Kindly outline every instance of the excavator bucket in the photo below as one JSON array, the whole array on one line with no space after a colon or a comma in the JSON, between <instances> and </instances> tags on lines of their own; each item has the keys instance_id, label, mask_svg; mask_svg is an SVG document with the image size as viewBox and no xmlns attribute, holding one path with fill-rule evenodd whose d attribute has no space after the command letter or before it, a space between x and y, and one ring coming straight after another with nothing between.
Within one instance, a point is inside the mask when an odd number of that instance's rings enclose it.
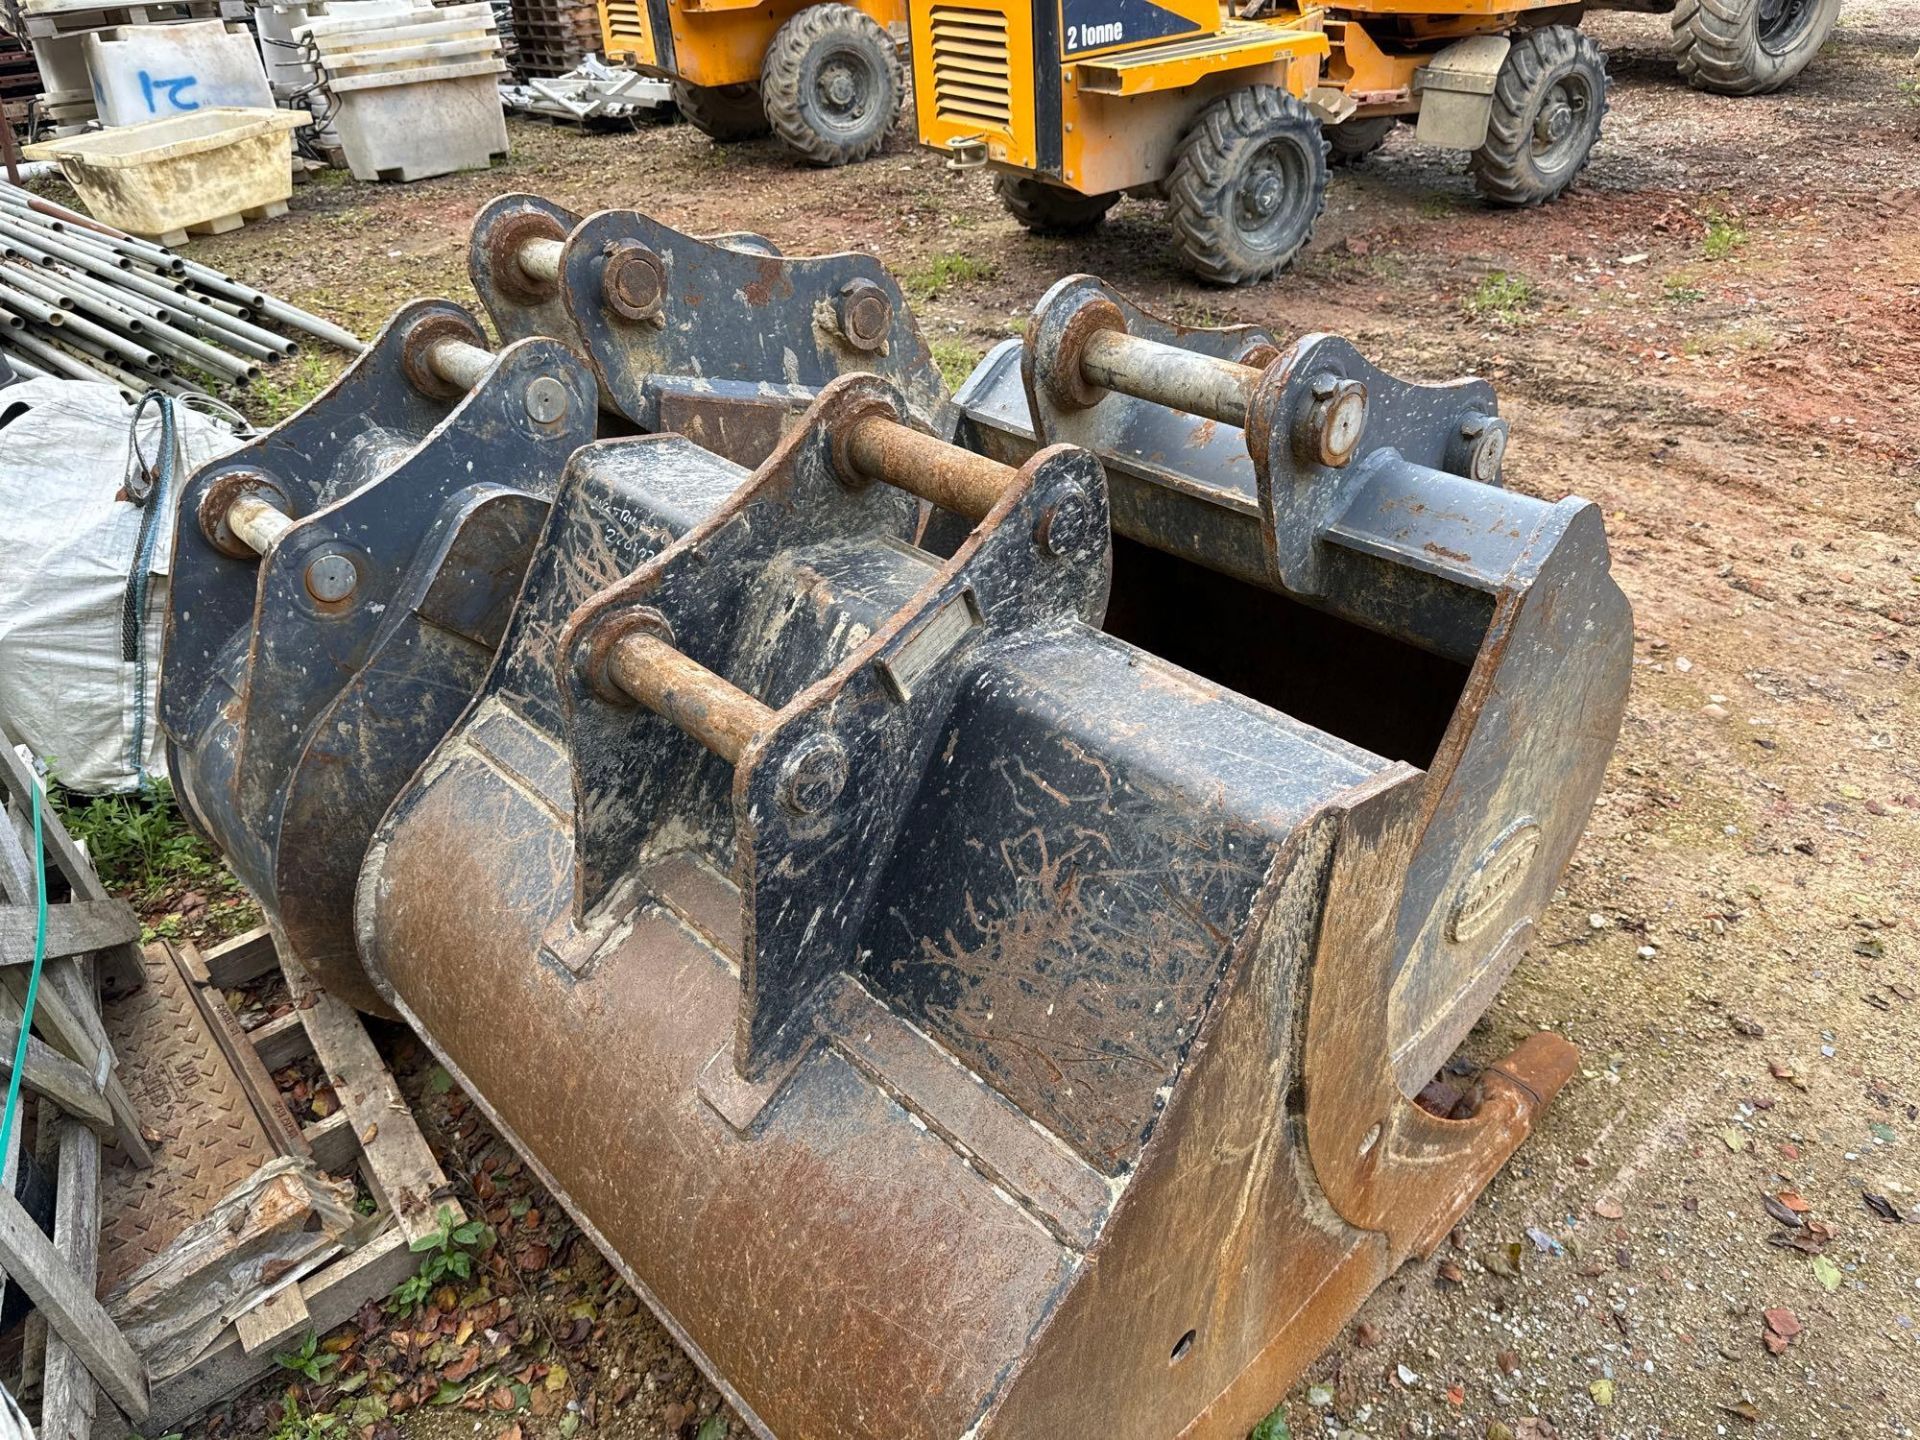
<instances>
[{"instance_id":1,"label":"excavator bucket","mask_svg":"<svg viewBox=\"0 0 1920 1440\"><path fill-rule=\"evenodd\" d=\"M353 924L366 970L755 1429L787 1440L1240 1437L1376 1286L1454 1225L1576 1065L1563 1039L1532 1034L1482 1071L1471 1102L1429 1109L1415 1098L1519 958L1588 815L1625 701L1631 628L1594 507L1500 488L1505 429L1486 385L1412 386L1378 371L1341 339L1172 328L1083 277L1047 296L1025 341L994 353L962 390L954 438L933 434L904 385L871 375L834 378L759 460L743 463L682 432L606 441L572 454L484 684L380 820L360 875Z\"/></svg>"},{"instance_id":2,"label":"excavator bucket","mask_svg":"<svg viewBox=\"0 0 1920 1440\"><path fill-rule=\"evenodd\" d=\"M710 244L616 211L563 228L541 201L507 196L482 217L543 215L568 243L542 250L543 231L494 236L474 274L506 344L496 354L468 312L444 300L407 305L335 385L283 425L194 476L181 499L160 705L177 791L188 813L223 849L264 908L287 951L339 997L379 1014L388 1010L363 973L351 932L352 890L375 822L462 711L489 667L566 460L598 435L679 425L745 463L757 463L827 383L842 373L880 370L909 393L922 424L948 424L949 400L897 286L871 256L791 259L752 249L741 236ZM572 332L555 339L513 312L490 277L540 269L525 253L563 260Z\"/></svg>"}]
</instances>

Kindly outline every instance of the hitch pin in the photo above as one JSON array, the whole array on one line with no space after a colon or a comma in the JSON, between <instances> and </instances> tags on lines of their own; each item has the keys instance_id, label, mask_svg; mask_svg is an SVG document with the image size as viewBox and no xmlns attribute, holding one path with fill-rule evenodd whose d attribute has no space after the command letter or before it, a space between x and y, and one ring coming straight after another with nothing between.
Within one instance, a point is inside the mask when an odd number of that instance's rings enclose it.
<instances>
[{"instance_id":1,"label":"hitch pin","mask_svg":"<svg viewBox=\"0 0 1920 1440\"><path fill-rule=\"evenodd\" d=\"M1085 383L1246 430L1254 399L1267 372L1253 365L1197 353L1118 330L1104 329L1092 331L1083 342L1078 363ZM1330 373L1312 377L1306 409L1297 427L1298 460L1334 468L1346 467L1358 452L1367 423L1368 397L1365 383Z\"/></svg>"},{"instance_id":2,"label":"hitch pin","mask_svg":"<svg viewBox=\"0 0 1920 1440\"><path fill-rule=\"evenodd\" d=\"M1251 399L1263 373L1259 368L1229 360L1207 356L1117 330L1098 330L1087 336L1081 356L1081 372L1088 383L1153 403L1241 428L1245 427Z\"/></svg>"},{"instance_id":3,"label":"hitch pin","mask_svg":"<svg viewBox=\"0 0 1920 1440\"><path fill-rule=\"evenodd\" d=\"M735 765L753 739L773 726L776 710L680 651L668 638L648 628L633 628L613 640L605 652L604 675L627 698L669 720L711 752ZM844 434L844 455L862 479L879 479L975 520L986 516L1017 474L1014 468L923 433L890 418L870 415L854 420Z\"/></svg>"},{"instance_id":4,"label":"hitch pin","mask_svg":"<svg viewBox=\"0 0 1920 1440\"><path fill-rule=\"evenodd\" d=\"M283 510L259 494L246 494L230 503L225 517L227 529L256 553L264 555L284 532L296 522Z\"/></svg>"},{"instance_id":5,"label":"hitch pin","mask_svg":"<svg viewBox=\"0 0 1920 1440\"><path fill-rule=\"evenodd\" d=\"M564 244L561 240L544 237L537 237L525 241L517 250L515 258L519 269L530 279L537 282L554 283L558 280Z\"/></svg>"}]
</instances>

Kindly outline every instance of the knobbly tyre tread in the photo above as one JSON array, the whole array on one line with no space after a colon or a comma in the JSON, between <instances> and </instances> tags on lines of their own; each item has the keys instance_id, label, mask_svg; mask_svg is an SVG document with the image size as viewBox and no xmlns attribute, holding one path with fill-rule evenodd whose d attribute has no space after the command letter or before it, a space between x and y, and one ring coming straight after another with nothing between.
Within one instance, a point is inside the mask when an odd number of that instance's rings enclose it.
<instances>
[{"instance_id":1,"label":"knobbly tyre tread","mask_svg":"<svg viewBox=\"0 0 1920 1440\"><path fill-rule=\"evenodd\" d=\"M1308 244L1325 203L1328 182L1327 143L1320 121L1300 100L1270 85L1253 85L1224 95L1203 109L1176 148L1166 188L1172 221L1184 259L1199 279L1222 285L1252 283L1285 269ZM1256 143L1277 133L1294 135L1314 161L1308 196L1301 197L1312 215L1298 242L1284 254L1258 255L1238 243L1238 229L1220 204L1240 164Z\"/></svg>"},{"instance_id":2,"label":"knobbly tyre tread","mask_svg":"<svg viewBox=\"0 0 1920 1440\"><path fill-rule=\"evenodd\" d=\"M1324 128L1328 144L1328 162L1332 167L1345 168L1358 165L1384 147L1397 123L1397 116L1386 115L1352 119Z\"/></svg>"},{"instance_id":3,"label":"knobbly tyre tread","mask_svg":"<svg viewBox=\"0 0 1920 1440\"><path fill-rule=\"evenodd\" d=\"M1840 10L1839 0L1817 0L1816 14L1793 51L1776 58L1762 50L1758 31L1758 0L1679 0L1671 14L1669 44L1680 74L1695 88L1735 98L1775 91L1799 74L1818 53L1832 31Z\"/></svg>"},{"instance_id":4,"label":"knobbly tyre tread","mask_svg":"<svg viewBox=\"0 0 1920 1440\"><path fill-rule=\"evenodd\" d=\"M779 28L764 57L760 89L772 134L797 157L816 166L835 167L868 158L880 149L900 117L906 84L898 50L888 32L866 13L848 4L828 3L804 8ZM837 35L862 38L872 44L888 94L883 110L884 120L867 134L849 141L837 140L821 131L809 118L804 80L806 60L812 49Z\"/></svg>"},{"instance_id":5,"label":"knobbly tyre tread","mask_svg":"<svg viewBox=\"0 0 1920 1440\"><path fill-rule=\"evenodd\" d=\"M1086 233L1098 227L1120 196L1117 191L1090 197L1027 175L1001 173L994 178L995 190L1004 207L1030 233L1046 236L1066 236Z\"/></svg>"},{"instance_id":6,"label":"knobbly tyre tread","mask_svg":"<svg viewBox=\"0 0 1920 1440\"><path fill-rule=\"evenodd\" d=\"M722 143L756 138L766 134L769 128L757 86L741 86L742 94L730 95L725 92L735 87L697 87L676 80L672 86L672 96L683 118L711 139Z\"/></svg>"},{"instance_id":7,"label":"knobbly tyre tread","mask_svg":"<svg viewBox=\"0 0 1920 1440\"><path fill-rule=\"evenodd\" d=\"M1470 168L1477 190L1493 204L1514 208L1535 207L1556 198L1570 187L1591 161L1592 149L1608 109L1608 84L1603 53L1592 38L1569 26L1548 26L1517 36L1497 78L1487 140L1473 155ZM1594 122L1594 138L1569 174L1557 184L1542 185L1531 164L1530 120L1533 97L1555 73L1582 64L1591 67L1597 82L1598 114Z\"/></svg>"}]
</instances>

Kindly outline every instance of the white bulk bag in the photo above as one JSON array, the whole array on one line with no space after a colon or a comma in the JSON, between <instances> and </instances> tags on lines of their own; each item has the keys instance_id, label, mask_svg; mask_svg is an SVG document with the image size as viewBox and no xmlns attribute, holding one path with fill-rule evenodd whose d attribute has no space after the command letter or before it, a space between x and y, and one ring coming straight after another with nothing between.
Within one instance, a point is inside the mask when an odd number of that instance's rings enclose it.
<instances>
[{"instance_id":1,"label":"white bulk bag","mask_svg":"<svg viewBox=\"0 0 1920 1440\"><path fill-rule=\"evenodd\" d=\"M133 406L118 390L102 384L37 378L0 389L0 722L49 766L58 782L84 792L125 791L165 774L156 702L173 521L171 505L194 470L242 444L227 426L175 404L177 452L164 513L154 515L147 593L136 638L140 662L124 659L123 615L145 508L127 498ZM160 459L162 423L157 404L149 403L140 420L140 451L150 462Z\"/></svg>"}]
</instances>

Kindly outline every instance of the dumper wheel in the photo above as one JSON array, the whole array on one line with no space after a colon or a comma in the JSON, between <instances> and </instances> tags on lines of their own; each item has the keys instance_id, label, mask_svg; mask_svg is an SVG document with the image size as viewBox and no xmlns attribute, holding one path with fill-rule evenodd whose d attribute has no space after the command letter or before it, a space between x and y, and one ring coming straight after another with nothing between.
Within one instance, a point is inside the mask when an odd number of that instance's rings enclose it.
<instances>
[{"instance_id":1,"label":"dumper wheel","mask_svg":"<svg viewBox=\"0 0 1920 1440\"><path fill-rule=\"evenodd\" d=\"M1326 200L1328 145L1317 117L1298 99L1271 86L1255 85L1231 93L1206 106L1178 145L1166 189L1179 246L1190 268L1202 279L1219 284L1250 283L1285 268L1307 243Z\"/></svg>"},{"instance_id":2,"label":"dumper wheel","mask_svg":"<svg viewBox=\"0 0 1920 1440\"><path fill-rule=\"evenodd\" d=\"M1351 119L1341 123L1325 127L1329 163L1336 167L1349 167L1360 163L1383 147L1397 122L1397 116L1387 115Z\"/></svg>"},{"instance_id":3,"label":"dumper wheel","mask_svg":"<svg viewBox=\"0 0 1920 1440\"><path fill-rule=\"evenodd\" d=\"M687 121L715 141L726 142L753 138L766 134L769 128L758 85L744 84L711 87L693 86L676 81L671 89L676 106Z\"/></svg>"},{"instance_id":4,"label":"dumper wheel","mask_svg":"<svg viewBox=\"0 0 1920 1440\"><path fill-rule=\"evenodd\" d=\"M995 180L996 191L1005 208L1029 232L1039 235L1069 235L1085 233L1097 227L1120 197L1117 191L1091 196L1026 175L1000 174Z\"/></svg>"},{"instance_id":5,"label":"dumper wheel","mask_svg":"<svg viewBox=\"0 0 1920 1440\"><path fill-rule=\"evenodd\" d=\"M1523 207L1548 202L1563 193L1589 161L1607 108L1604 58L1595 41L1569 26L1548 26L1517 37L1497 76L1486 142L1473 155L1471 167L1476 186L1487 200L1502 206Z\"/></svg>"},{"instance_id":6,"label":"dumper wheel","mask_svg":"<svg viewBox=\"0 0 1920 1440\"><path fill-rule=\"evenodd\" d=\"M897 48L886 30L871 17L849 5L829 3L807 7L787 21L776 34L763 61L762 86L767 116L776 137L799 158L819 166L837 166L864 159L878 151L900 115L905 83Z\"/></svg>"},{"instance_id":7,"label":"dumper wheel","mask_svg":"<svg viewBox=\"0 0 1920 1440\"><path fill-rule=\"evenodd\" d=\"M1671 47L1681 74L1696 88L1728 96L1748 96L1777 90L1804 69L1824 45L1837 19L1841 0L1679 0L1671 15Z\"/></svg>"}]
</instances>

